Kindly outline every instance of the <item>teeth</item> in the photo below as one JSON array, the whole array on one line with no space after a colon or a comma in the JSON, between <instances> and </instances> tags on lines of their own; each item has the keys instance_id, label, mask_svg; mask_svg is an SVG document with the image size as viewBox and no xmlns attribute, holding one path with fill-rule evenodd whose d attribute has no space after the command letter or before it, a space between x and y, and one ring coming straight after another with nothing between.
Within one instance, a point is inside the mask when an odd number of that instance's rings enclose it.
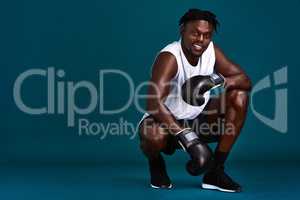
<instances>
[{"instance_id":1,"label":"teeth","mask_svg":"<svg viewBox=\"0 0 300 200\"><path fill-rule=\"evenodd\" d=\"M202 46L194 44L193 46L197 49L202 49Z\"/></svg>"}]
</instances>

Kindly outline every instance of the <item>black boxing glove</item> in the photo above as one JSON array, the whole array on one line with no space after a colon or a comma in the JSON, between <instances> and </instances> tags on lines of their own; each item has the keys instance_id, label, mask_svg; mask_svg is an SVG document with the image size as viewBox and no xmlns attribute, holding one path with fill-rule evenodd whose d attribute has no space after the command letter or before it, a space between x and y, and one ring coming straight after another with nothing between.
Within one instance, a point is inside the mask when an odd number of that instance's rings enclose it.
<instances>
[{"instance_id":1,"label":"black boxing glove","mask_svg":"<svg viewBox=\"0 0 300 200\"><path fill-rule=\"evenodd\" d=\"M188 165L187 163L187 171L192 175L199 175L205 171L210 167L212 160L212 152L208 145L200 141L198 135L190 129L188 128L182 130L175 134L175 136L178 142L182 147L190 156L191 160L192 160L193 168L188 168L189 163ZM188 163L191 162L190 160Z\"/></svg>"},{"instance_id":2,"label":"black boxing glove","mask_svg":"<svg viewBox=\"0 0 300 200\"><path fill-rule=\"evenodd\" d=\"M225 84L225 79L222 75L217 73L213 73L213 74L206 76L202 76L200 75L192 77L189 79L182 85L181 90L181 94L184 101L189 104L195 106L200 106L204 104L205 100L204 96L203 98L204 93L212 89L217 87L224 86Z\"/></svg>"}]
</instances>

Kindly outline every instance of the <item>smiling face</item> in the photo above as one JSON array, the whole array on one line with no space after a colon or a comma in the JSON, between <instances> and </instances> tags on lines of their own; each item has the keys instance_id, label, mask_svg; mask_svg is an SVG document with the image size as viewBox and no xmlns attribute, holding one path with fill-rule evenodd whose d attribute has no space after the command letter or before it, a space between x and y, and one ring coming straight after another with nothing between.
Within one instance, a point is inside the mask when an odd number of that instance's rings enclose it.
<instances>
[{"instance_id":1,"label":"smiling face","mask_svg":"<svg viewBox=\"0 0 300 200\"><path fill-rule=\"evenodd\" d=\"M188 57L199 58L202 54L207 48L212 38L213 32L213 27L208 21L202 20L193 20L195 21L191 21L184 25L182 25L180 32L181 32L182 42L182 46L185 53L186 53Z\"/></svg>"}]
</instances>

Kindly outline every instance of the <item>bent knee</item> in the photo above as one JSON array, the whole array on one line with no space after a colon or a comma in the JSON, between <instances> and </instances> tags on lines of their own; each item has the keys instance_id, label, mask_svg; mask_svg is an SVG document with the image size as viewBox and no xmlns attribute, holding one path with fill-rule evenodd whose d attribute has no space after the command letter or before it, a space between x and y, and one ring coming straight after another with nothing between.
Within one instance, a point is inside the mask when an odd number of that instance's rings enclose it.
<instances>
[{"instance_id":1,"label":"bent knee","mask_svg":"<svg viewBox=\"0 0 300 200\"><path fill-rule=\"evenodd\" d=\"M166 148L167 144L167 140L163 138L159 139L149 138L143 138L145 139L141 139L140 146L141 150L147 155L155 154L160 152L164 150Z\"/></svg>"},{"instance_id":2,"label":"bent knee","mask_svg":"<svg viewBox=\"0 0 300 200\"><path fill-rule=\"evenodd\" d=\"M249 100L248 93L246 91L238 90L234 90L230 92L229 99L231 105L236 109L242 111L247 109L248 105L248 98Z\"/></svg>"},{"instance_id":3,"label":"bent knee","mask_svg":"<svg viewBox=\"0 0 300 200\"><path fill-rule=\"evenodd\" d=\"M140 131L140 136L141 142L140 146L143 151L148 151L150 150L159 151L163 149L164 149L167 144L168 136L166 132L161 128L160 129L157 125L153 125L155 126L144 128L142 125Z\"/></svg>"}]
</instances>

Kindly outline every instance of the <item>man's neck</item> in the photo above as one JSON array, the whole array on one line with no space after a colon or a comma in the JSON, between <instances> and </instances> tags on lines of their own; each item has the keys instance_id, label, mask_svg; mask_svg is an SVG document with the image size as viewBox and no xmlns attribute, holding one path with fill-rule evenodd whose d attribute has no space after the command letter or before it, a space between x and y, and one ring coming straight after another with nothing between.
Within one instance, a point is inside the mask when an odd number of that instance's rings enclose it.
<instances>
[{"instance_id":1,"label":"man's neck","mask_svg":"<svg viewBox=\"0 0 300 200\"><path fill-rule=\"evenodd\" d=\"M181 47L185 56L187 59L187 60L189 63L190 64L195 67L195 65L196 67L199 61L199 57L196 57L194 56L190 53L188 51L182 44L181 42Z\"/></svg>"}]
</instances>

